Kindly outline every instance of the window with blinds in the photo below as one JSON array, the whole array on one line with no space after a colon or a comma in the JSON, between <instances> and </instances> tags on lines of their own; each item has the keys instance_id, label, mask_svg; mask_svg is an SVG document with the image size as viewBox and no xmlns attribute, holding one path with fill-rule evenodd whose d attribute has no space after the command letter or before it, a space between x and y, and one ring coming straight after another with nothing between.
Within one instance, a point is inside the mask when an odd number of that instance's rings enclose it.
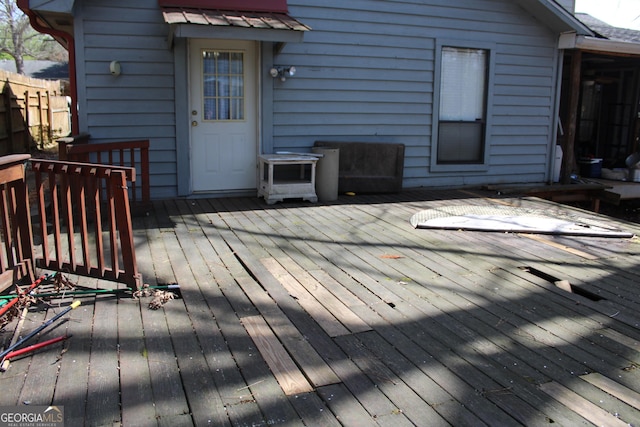
<instances>
[{"instance_id":1,"label":"window with blinds","mask_svg":"<svg viewBox=\"0 0 640 427\"><path fill-rule=\"evenodd\" d=\"M437 162L441 164L482 163L484 158L484 133L486 122L486 103L488 51L483 49L479 49L452 47L443 47L441 55L441 70Z\"/></svg>"}]
</instances>

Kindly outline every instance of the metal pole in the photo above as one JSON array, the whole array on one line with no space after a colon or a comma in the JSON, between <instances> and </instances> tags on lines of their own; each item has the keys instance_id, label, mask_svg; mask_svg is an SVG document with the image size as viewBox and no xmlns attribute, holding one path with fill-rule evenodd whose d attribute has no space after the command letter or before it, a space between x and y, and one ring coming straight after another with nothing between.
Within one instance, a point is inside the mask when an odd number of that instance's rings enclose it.
<instances>
[{"instance_id":1,"label":"metal pole","mask_svg":"<svg viewBox=\"0 0 640 427\"><path fill-rule=\"evenodd\" d=\"M0 355L0 359L4 359L6 355L40 332L46 328L58 319L70 311L80 306L81 302L79 301L74 301L73 303L55 316L45 322L40 326L30 333L3 351Z\"/></svg>"}]
</instances>

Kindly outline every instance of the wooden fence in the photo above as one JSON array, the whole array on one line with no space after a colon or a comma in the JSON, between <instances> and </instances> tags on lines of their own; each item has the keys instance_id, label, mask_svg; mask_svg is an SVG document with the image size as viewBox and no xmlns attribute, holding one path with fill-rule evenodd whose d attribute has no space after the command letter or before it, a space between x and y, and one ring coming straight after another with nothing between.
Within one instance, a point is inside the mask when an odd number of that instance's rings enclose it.
<instances>
[{"instance_id":1,"label":"wooden fence","mask_svg":"<svg viewBox=\"0 0 640 427\"><path fill-rule=\"evenodd\" d=\"M0 79L2 79L2 102L0 102L0 155L30 152L34 148L44 149L53 146L58 138L69 135L71 131L70 116L70 106L63 82L37 79L24 76L18 74L0 70Z\"/></svg>"}]
</instances>

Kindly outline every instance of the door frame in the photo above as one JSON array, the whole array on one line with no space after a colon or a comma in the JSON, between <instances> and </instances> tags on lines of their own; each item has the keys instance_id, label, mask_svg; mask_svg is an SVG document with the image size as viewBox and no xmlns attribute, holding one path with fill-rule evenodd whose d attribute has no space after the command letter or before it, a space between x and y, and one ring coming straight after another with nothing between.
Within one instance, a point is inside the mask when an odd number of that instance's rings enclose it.
<instances>
[{"instance_id":1,"label":"door frame","mask_svg":"<svg viewBox=\"0 0 640 427\"><path fill-rule=\"evenodd\" d=\"M256 97L254 101L255 115L254 119L255 131L255 139L256 171L254 175L255 189L247 190L223 190L194 192L193 185L193 177L194 171L192 165L192 148L193 140L191 122L191 69L192 65L191 50L192 42L217 43L223 44L239 40L231 39L206 38L188 39L184 38L180 44L176 46L176 82L182 76L184 91L176 91L176 131L178 140L176 141L178 168L178 195L245 195L254 194L258 187L257 164L257 157L262 153L263 107L264 103L263 94L263 45L257 40L241 40L252 42L255 56L255 93ZM187 136L183 140L179 135ZM177 83L175 87L181 87ZM178 142L182 139L182 143Z\"/></svg>"}]
</instances>

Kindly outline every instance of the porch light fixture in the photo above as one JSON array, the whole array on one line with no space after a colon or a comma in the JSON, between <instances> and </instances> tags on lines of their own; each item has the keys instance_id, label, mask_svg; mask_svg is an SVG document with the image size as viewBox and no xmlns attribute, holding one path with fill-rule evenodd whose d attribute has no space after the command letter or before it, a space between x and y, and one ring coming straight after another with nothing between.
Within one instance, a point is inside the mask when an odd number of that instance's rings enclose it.
<instances>
[{"instance_id":1,"label":"porch light fixture","mask_svg":"<svg viewBox=\"0 0 640 427\"><path fill-rule=\"evenodd\" d=\"M115 60L110 62L109 67L110 74L117 77L118 76L121 74L121 66L119 62Z\"/></svg>"},{"instance_id":2,"label":"porch light fixture","mask_svg":"<svg viewBox=\"0 0 640 427\"><path fill-rule=\"evenodd\" d=\"M287 78L290 77L294 76L296 72L296 68L294 66L290 66L288 67L273 67L270 69L270 73L271 77L275 78L279 77L281 81L285 82Z\"/></svg>"}]
</instances>

